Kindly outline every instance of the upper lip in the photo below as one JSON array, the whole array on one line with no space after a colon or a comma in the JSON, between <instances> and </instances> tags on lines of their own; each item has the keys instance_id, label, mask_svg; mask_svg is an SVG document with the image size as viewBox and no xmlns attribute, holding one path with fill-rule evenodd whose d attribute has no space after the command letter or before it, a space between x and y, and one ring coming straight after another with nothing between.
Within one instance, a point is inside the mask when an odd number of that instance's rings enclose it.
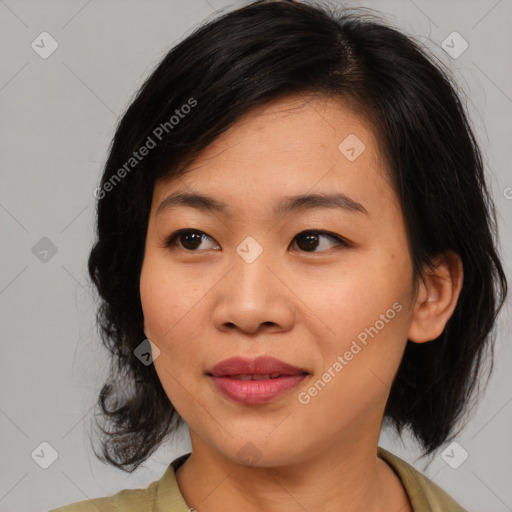
<instances>
[{"instance_id":1,"label":"upper lip","mask_svg":"<svg viewBox=\"0 0 512 512\"><path fill-rule=\"evenodd\" d=\"M233 357L220 362L207 372L210 375L217 377L237 375L262 375L269 374L292 375L308 374L306 370L296 367L272 357L260 356L254 359L250 359L241 357Z\"/></svg>"}]
</instances>

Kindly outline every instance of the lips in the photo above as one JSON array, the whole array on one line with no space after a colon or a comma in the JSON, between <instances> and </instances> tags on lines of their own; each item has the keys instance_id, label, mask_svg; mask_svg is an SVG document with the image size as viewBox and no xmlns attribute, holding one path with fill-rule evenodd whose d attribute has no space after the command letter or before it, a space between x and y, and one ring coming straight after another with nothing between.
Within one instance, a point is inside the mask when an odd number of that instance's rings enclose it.
<instances>
[{"instance_id":1,"label":"lips","mask_svg":"<svg viewBox=\"0 0 512 512\"><path fill-rule=\"evenodd\" d=\"M265 356L261 356L255 359L250 359L239 357L235 357L227 359L217 364L207 373L212 376L217 377L235 377L241 380L263 380L269 378L277 378L281 376L287 376L307 374L307 370L296 367L274 358Z\"/></svg>"},{"instance_id":2,"label":"lips","mask_svg":"<svg viewBox=\"0 0 512 512\"><path fill-rule=\"evenodd\" d=\"M247 405L258 405L267 403L289 392L303 382L309 373L305 370L276 359L264 356L252 360L239 357L230 358L215 365L207 374L214 385L214 389L220 391L222 395L233 401Z\"/></svg>"},{"instance_id":3,"label":"lips","mask_svg":"<svg viewBox=\"0 0 512 512\"><path fill-rule=\"evenodd\" d=\"M282 376L282 374L278 373L274 373L272 374L254 374L236 375L226 376L228 377L239 380L247 381L248 380L261 380L274 379Z\"/></svg>"}]
</instances>

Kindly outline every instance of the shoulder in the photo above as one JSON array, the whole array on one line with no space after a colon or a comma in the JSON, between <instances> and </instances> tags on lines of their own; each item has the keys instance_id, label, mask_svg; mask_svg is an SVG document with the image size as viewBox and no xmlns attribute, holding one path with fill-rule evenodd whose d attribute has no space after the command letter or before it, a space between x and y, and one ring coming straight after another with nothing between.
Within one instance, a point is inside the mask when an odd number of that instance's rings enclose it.
<instances>
[{"instance_id":1,"label":"shoulder","mask_svg":"<svg viewBox=\"0 0 512 512\"><path fill-rule=\"evenodd\" d=\"M163 510L167 512L188 512L189 508L180 492L175 476L175 471L188 457L190 453L177 457L167 468L161 479L153 482L146 489L125 489L109 497L105 497L85 500L74 503L52 510L48 512L151 512Z\"/></svg>"},{"instance_id":2,"label":"shoulder","mask_svg":"<svg viewBox=\"0 0 512 512\"><path fill-rule=\"evenodd\" d=\"M157 481L152 483L146 489L125 489L109 497L104 497L84 500L60 507L49 511L50 512L152 512L154 508L157 487L160 482Z\"/></svg>"},{"instance_id":3,"label":"shoulder","mask_svg":"<svg viewBox=\"0 0 512 512\"><path fill-rule=\"evenodd\" d=\"M116 510L115 506L112 502L111 498L98 498L96 499L86 500L77 502L54 509L53 509L48 512L115 512Z\"/></svg>"},{"instance_id":4,"label":"shoulder","mask_svg":"<svg viewBox=\"0 0 512 512\"><path fill-rule=\"evenodd\" d=\"M468 512L460 505L445 491L427 477L404 460L380 447L378 449L378 456L387 462L399 477L410 499L414 512Z\"/></svg>"}]
</instances>

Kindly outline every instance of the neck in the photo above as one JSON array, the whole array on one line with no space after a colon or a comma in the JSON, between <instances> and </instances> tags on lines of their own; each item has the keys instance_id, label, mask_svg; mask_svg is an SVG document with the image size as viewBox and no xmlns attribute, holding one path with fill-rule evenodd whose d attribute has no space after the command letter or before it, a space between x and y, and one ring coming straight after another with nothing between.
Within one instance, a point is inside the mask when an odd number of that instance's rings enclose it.
<instances>
[{"instance_id":1,"label":"neck","mask_svg":"<svg viewBox=\"0 0 512 512\"><path fill-rule=\"evenodd\" d=\"M354 512L362 510L369 512L381 512L389 510L411 511L409 500L398 478L387 464L376 456L378 439L355 442L341 442L336 446L326 446L323 451L316 451L314 457L304 457L292 464L273 466L246 466L224 457L191 432L192 454L176 473L176 479L181 492L188 505L199 512L212 512L221 510L228 512L243 510L249 512L264 510L270 512L288 512L300 510L321 510L327 512Z\"/></svg>"}]
</instances>

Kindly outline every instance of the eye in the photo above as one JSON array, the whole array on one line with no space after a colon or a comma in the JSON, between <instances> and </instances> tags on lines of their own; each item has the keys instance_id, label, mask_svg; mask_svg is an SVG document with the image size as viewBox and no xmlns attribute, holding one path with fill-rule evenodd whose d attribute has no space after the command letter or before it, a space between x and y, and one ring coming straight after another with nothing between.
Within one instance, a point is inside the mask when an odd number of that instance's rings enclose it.
<instances>
[{"instance_id":1,"label":"eye","mask_svg":"<svg viewBox=\"0 0 512 512\"><path fill-rule=\"evenodd\" d=\"M173 248L179 242L180 247L178 248L184 249L190 252L200 252L196 250L201 244L204 238L211 238L203 232L198 230L183 229L177 231L168 237L165 242L165 247L169 248Z\"/></svg>"},{"instance_id":2,"label":"eye","mask_svg":"<svg viewBox=\"0 0 512 512\"><path fill-rule=\"evenodd\" d=\"M340 245L344 247L349 247L349 243L339 236L327 232L316 230L309 230L299 233L294 239L296 244L302 252L320 252L329 248L321 243L322 238L334 241L336 245ZM173 248L177 246L181 249L191 252L201 252L197 250L206 238L212 240L211 237L202 231L189 229L183 229L175 232L166 239L164 246L168 248ZM319 246L321 250L316 250Z\"/></svg>"},{"instance_id":3,"label":"eye","mask_svg":"<svg viewBox=\"0 0 512 512\"><path fill-rule=\"evenodd\" d=\"M321 238L333 240L338 245L349 247L349 243L342 238L336 235L327 232L315 230L308 230L300 233L294 238L302 243L296 242L296 245L304 252L320 252L329 248L320 242ZM314 250L319 247L322 247L319 251Z\"/></svg>"}]
</instances>

